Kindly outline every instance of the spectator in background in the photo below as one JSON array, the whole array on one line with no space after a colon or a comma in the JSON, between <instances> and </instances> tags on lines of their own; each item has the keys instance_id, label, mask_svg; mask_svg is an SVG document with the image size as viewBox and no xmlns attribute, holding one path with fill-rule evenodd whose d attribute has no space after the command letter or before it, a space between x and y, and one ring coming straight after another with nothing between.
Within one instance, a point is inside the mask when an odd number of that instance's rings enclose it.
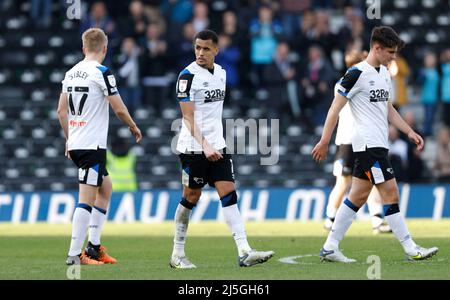
<instances>
[{"instance_id":1,"label":"spectator in background","mask_svg":"<svg viewBox=\"0 0 450 300\"><path fill-rule=\"evenodd\" d=\"M277 20L273 20L273 12L271 8L267 6L260 6L258 13L258 18L251 21L249 30L251 38L251 47L250 51L251 62L253 66L256 77L256 84L259 88L264 84L262 81L264 67L268 65L272 62L274 54L276 50L277 42L277 38L283 33L281 23Z\"/></svg>"},{"instance_id":2,"label":"spectator in background","mask_svg":"<svg viewBox=\"0 0 450 300\"><path fill-rule=\"evenodd\" d=\"M194 5L193 12L193 16L191 22L193 25L195 33L197 33L204 30L208 28L210 24L209 17L208 18L209 11L208 6L203 2L196 2Z\"/></svg>"},{"instance_id":3,"label":"spectator in background","mask_svg":"<svg viewBox=\"0 0 450 300\"><path fill-rule=\"evenodd\" d=\"M442 116L443 121L446 127L450 127L450 48L443 51L441 58L441 68L442 74L441 93L443 109Z\"/></svg>"},{"instance_id":4,"label":"spectator in background","mask_svg":"<svg viewBox=\"0 0 450 300\"><path fill-rule=\"evenodd\" d=\"M82 19L80 27L81 34L90 28L99 28L104 31L108 38L108 51L106 55L105 59L103 63L106 65L111 65L112 50L116 45L116 39L117 35L116 33L115 22L108 15L106 7L104 2L100 1L95 1L91 7L89 17Z\"/></svg>"},{"instance_id":5,"label":"spectator in background","mask_svg":"<svg viewBox=\"0 0 450 300\"><path fill-rule=\"evenodd\" d=\"M160 26L162 32L166 35L167 31L167 26L168 26L167 22L156 4L153 5L149 5L144 7L145 14L146 16L149 20L149 22L156 23ZM177 37L181 36L180 35L180 32L179 31Z\"/></svg>"},{"instance_id":6,"label":"spectator in background","mask_svg":"<svg viewBox=\"0 0 450 300\"><path fill-rule=\"evenodd\" d=\"M115 25L114 21L108 16L107 10L104 2L98 1L93 3L91 7L89 16L82 21L80 30L83 32L90 28L101 28L107 35L109 40L116 36L116 32Z\"/></svg>"},{"instance_id":7,"label":"spectator in background","mask_svg":"<svg viewBox=\"0 0 450 300\"><path fill-rule=\"evenodd\" d=\"M438 182L446 183L450 183L450 129L447 127L443 127L439 129L437 141L437 147L436 158L434 166L434 174Z\"/></svg>"},{"instance_id":8,"label":"spectator in background","mask_svg":"<svg viewBox=\"0 0 450 300\"><path fill-rule=\"evenodd\" d=\"M408 154L406 172L406 176L405 180L408 182L419 182L423 180L427 175L427 170L423 161L421 157L421 152L417 150L417 148L415 144L409 141L408 137L403 133L399 136L408 144ZM405 121L414 131L418 133L422 136L422 133L418 129L418 128L414 111L410 110L405 110L402 115Z\"/></svg>"},{"instance_id":9,"label":"spectator in background","mask_svg":"<svg viewBox=\"0 0 450 300\"><path fill-rule=\"evenodd\" d=\"M335 35L331 32L329 22L329 12L324 10L320 10L315 13L315 19L313 28L310 31L308 35L309 42L311 45L315 44L320 45L323 50L325 55L330 62L331 60L331 51L335 48L336 44L336 40Z\"/></svg>"},{"instance_id":10,"label":"spectator in background","mask_svg":"<svg viewBox=\"0 0 450 300\"><path fill-rule=\"evenodd\" d=\"M424 59L424 67L420 70L419 77L419 82L421 82L421 101L424 106L424 115L423 133L425 137L432 135L432 131L434 122L434 117L436 112L436 108L438 103L439 91L439 84L440 76L437 70L437 59L436 55L432 52L426 52Z\"/></svg>"},{"instance_id":11,"label":"spectator in background","mask_svg":"<svg viewBox=\"0 0 450 300\"><path fill-rule=\"evenodd\" d=\"M172 69L181 70L187 65L195 59L195 57L192 52L193 47L192 42L195 36L195 32L192 23L186 23L183 27L183 35L181 39L174 41L172 45L169 50L170 60L173 64Z\"/></svg>"},{"instance_id":12,"label":"spectator in background","mask_svg":"<svg viewBox=\"0 0 450 300\"><path fill-rule=\"evenodd\" d=\"M141 0L132 0L129 5L129 13L126 17L122 17L119 21L120 25L118 29L120 32L121 37L133 37L137 41L141 40L141 39L145 38L145 32L149 21L147 17L144 12L144 6Z\"/></svg>"},{"instance_id":13,"label":"spectator in background","mask_svg":"<svg viewBox=\"0 0 450 300\"><path fill-rule=\"evenodd\" d=\"M317 45L311 47L309 50L309 61L307 66L303 68L304 72L300 78L300 92L301 98L300 103L303 119L307 130L311 131L315 125L323 124L333 95L333 84L336 78L334 69L332 68L331 63L327 60L321 47Z\"/></svg>"},{"instance_id":14,"label":"spectator in background","mask_svg":"<svg viewBox=\"0 0 450 300\"><path fill-rule=\"evenodd\" d=\"M221 26L222 24L222 19L225 13L229 12L230 11L236 11L237 7L237 4L238 0L208 0L207 2L209 6L209 13L208 15L211 23L210 24L209 29L213 29L217 32L221 32L223 31Z\"/></svg>"},{"instance_id":15,"label":"spectator in background","mask_svg":"<svg viewBox=\"0 0 450 300\"><path fill-rule=\"evenodd\" d=\"M389 71L392 77L393 85L394 95L392 95L393 100L393 104L397 109L405 105L409 102L408 98L407 85L407 80L410 73L410 69L408 65L406 60L402 57L398 55L396 59L389 64Z\"/></svg>"},{"instance_id":16,"label":"spectator in background","mask_svg":"<svg viewBox=\"0 0 450 300\"><path fill-rule=\"evenodd\" d=\"M346 49L349 44L356 41L362 45L367 45L370 41L370 37L365 30L364 25L364 21L362 12L352 6L347 6L344 10L344 14L346 19L344 25L340 29L338 33L338 43L340 49Z\"/></svg>"},{"instance_id":17,"label":"spectator in background","mask_svg":"<svg viewBox=\"0 0 450 300\"><path fill-rule=\"evenodd\" d=\"M241 43L244 39L242 31L240 30L236 14L234 11L227 11L223 13L222 19L221 30L218 31L222 32L230 37L233 44L239 45L239 48L243 46Z\"/></svg>"},{"instance_id":18,"label":"spectator in background","mask_svg":"<svg viewBox=\"0 0 450 300\"><path fill-rule=\"evenodd\" d=\"M241 27L246 29L247 31L247 28L251 21L255 16L255 0L236 0L236 7L235 11L238 16L239 16L238 20Z\"/></svg>"},{"instance_id":19,"label":"spectator in background","mask_svg":"<svg viewBox=\"0 0 450 300\"><path fill-rule=\"evenodd\" d=\"M264 71L264 80L269 96L267 102L268 117L271 119L279 118L283 122L289 121L288 118L283 117L285 110L289 105L289 100L287 86L288 82L294 79L296 72L289 59L289 54L290 50L288 44L284 42L280 42L277 46L276 52L272 63L267 66ZM286 128L288 124L281 124L282 128Z\"/></svg>"},{"instance_id":20,"label":"spectator in background","mask_svg":"<svg viewBox=\"0 0 450 300\"><path fill-rule=\"evenodd\" d=\"M404 140L400 139L400 135L398 129L390 124L389 129L389 136L388 134L389 142L389 159L391 163L395 177L397 181L402 182L406 180L406 167L408 163L408 145Z\"/></svg>"},{"instance_id":21,"label":"spectator in background","mask_svg":"<svg viewBox=\"0 0 450 300\"><path fill-rule=\"evenodd\" d=\"M224 68L227 72L227 87L232 88L236 88L239 82L238 65L240 57L240 51L238 46L233 44L230 36L225 34L220 34L218 43L220 51L216 57L216 62Z\"/></svg>"},{"instance_id":22,"label":"spectator in background","mask_svg":"<svg viewBox=\"0 0 450 300\"><path fill-rule=\"evenodd\" d=\"M248 103L242 103L245 101L241 101L241 91L238 89L240 80L239 75L239 66L242 56L240 47L236 44L233 43L231 38L228 34L221 33L218 38L218 45L220 49L218 54L215 59L217 64L221 65L223 69L225 69L227 73L226 88L226 99L229 99L232 103L233 106L237 108L242 112L247 109Z\"/></svg>"},{"instance_id":23,"label":"spectator in background","mask_svg":"<svg viewBox=\"0 0 450 300\"><path fill-rule=\"evenodd\" d=\"M121 52L117 59L117 65L116 69L121 88L120 93L123 98L123 100L131 115L134 115L135 110L141 106L141 93L142 95L140 84L140 70L139 62L140 50L133 38L129 37L122 40Z\"/></svg>"},{"instance_id":24,"label":"spectator in background","mask_svg":"<svg viewBox=\"0 0 450 300\"><path fill-rule=\"evenodd\" d=\"M142 81L145 95L144 100L146 105L150 105L157 115L165 105L169 105L166 100L168 96L167 92L169 81L166 76L168 55L167 54L167 44L165 40L161 38L161 31L159 25L156 23L150 23L147 28L145 42L143 46L144 49L140 65L142 72Z\"/></svg>"},{"instance_id":25,"label":"spectator in background","mask_svg":"<svg viewBox=\"0 0 450 300\"><path fill-rule=\"evenodd\" d=\"M183 24L189 21L192 17L193 9L193 5L191 0L161 0L160 10L161 12L167 22L168 26L167 31L167 35L171 40L168 42L176 41L180 39L182 35L183 30Z\"/></svg>"},{"instance_id":26,"label":"spectator in background","mask_svg":"<svg viewBox=\"0 0 450 300\"><path fill-rule=\"evenodd\" d=\"M234 11L229 10L224 12L219 32L230 37L231 43L231 47L236 47L240 53L239 58L239 62L237 65L238 78L239 78L238 84L240 88L244 87L248 87L253 86L249 75L251 72L251 65L249 51L250 53L250 45L249 41L246 37L246 33L242 30L238 22L237 16ZM221 59L221 54L220 51L216 59Z\"/></svg>"},{"instance_id":27,"label":"spectator in background","mask_svg":"<svg viewBox=\"0 0 450 300\"><path fill-rule=\"evenodd\" d=\"M281 14L282 18L283 30L289 39L296 39L298 34L297 29L298 31L297 24L300 24L301 20L301 15L305 10L309 9L311 5L310 0L303 1L293 0L281 0L280 3Z\"/></svg>"},{"instance_id":28,"label":"spectator in background","mask_svg":"<svg viewBox=\"0 0 450 300\"><path fill-rule=\"evenodd\" d=\"M129 142L124 138L116 138L111 145L111 150L108 150L107 159L107 165L109 176L111 176L112 183L112 187L113 191L118 192L133 192L137 190L137 183L135 170L136 162L136 156L130 147Z\"/></svg>"},{"instance_id":29,"label":"spectator in background","mask_svg":"<svg viewBox=\"0 0 450 300\"><path fill-rule=\"evenodd\" d=\"M293 48L300 54L300 58L304 60L303 63L308 63L306 58L308 54L308 49L311 47L310 38L315 22L315 13L311 11L305 11L302 16L300 23L298 23L300 27L299 27L297 36L293 39L292 44Z\"/></svg>"},{"instance_id":30,"label":"spectator in background","mask_svg":"<svg viewBox=\"0 0 450 300\"><path fill-rule=\"evenodd\" d=\"M351 39L352 25L353 20L355 16L355 8L352 6L346 6L343 11L345 19L342 26L340 28L338 32L338 36L340 45L341 48L345 48L348 43L349 43Z\"/></svg>"},{"instance_id":31,"label":"spectator in background","mask_svg":"<svg viewBox=\"0 0 450 300\"><path fill-rule=\"evenodd\" d=\"M49 27L51 23L52 5L53 0L31 0L31 7L30 12L31 14L31 18L36 26L44 28L48 28ZM1 2L0 0L0 6L1 4L2 0Z\"/></svg>"}]
</instances>

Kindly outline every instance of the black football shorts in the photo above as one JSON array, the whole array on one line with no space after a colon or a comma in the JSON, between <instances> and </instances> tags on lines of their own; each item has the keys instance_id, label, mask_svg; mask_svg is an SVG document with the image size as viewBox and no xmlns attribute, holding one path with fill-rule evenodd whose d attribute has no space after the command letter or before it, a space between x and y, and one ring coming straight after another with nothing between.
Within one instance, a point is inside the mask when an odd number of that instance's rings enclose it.
<instances>
[{"instance_id":1,"label":"black football shorts","mask_svg":"<svg viewBox=\"0 0 450 300\"><path fill-rule=\"evenodd\" d=\"M353 176L362 179L371 181L374 185L383 183L391 179L395 178L394 172L391 164L388 158L388 149L377 147L375 148L366 148L366 150L361 152L354 152L355 156L355 165L354 167Z\"/></svg>"},{"instance_id":2,"label":"black football shorts","mask_svg":"<svg viewBox=\"0 0 450 300\"><path fill-rule=\"evenodd\" d=\"M182 169L182 184L187 187L194 189L201 188L208 184L212 187L214 187L214 183L218 181L229 181L234 182L234 173L231 155L226 153L225 149L223 149L223 158L215 162L207 161L205 154L193 153L183 153L179 155Z\"/></svg>"},{"instance_id":3,"label":"black football shorts","mask_svg":"<svg viewBox=\"0 0 450 300\"><path fill-rule=\"evenodd\" d=\"M102 184L104 177L109 175L106 169L106 149L102 149L98 148L97 150L73 150L69 151L70 156L72 160L79 169L79 184L85 184L100 187Z\"/></svg>"}]
</instances>

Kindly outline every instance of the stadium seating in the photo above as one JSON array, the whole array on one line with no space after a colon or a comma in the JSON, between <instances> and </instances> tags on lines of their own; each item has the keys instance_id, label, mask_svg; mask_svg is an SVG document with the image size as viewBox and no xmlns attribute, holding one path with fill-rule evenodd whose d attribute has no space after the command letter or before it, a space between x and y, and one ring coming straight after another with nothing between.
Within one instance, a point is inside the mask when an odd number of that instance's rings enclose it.
<instances>
[{"instance_id":1,"label":"stadium seating","mask_svg":"<svg viewBox=\"0 0 450 300\"><path fill-rule=\"evenodd\" d=\"M56 108L64 72L82 57L78 23L64 20L48 29L33 28L23 9L15 14L3 11L0 17L0 94L2 98L0 104L0 156L8 159L0 160L0 191L24 191L76 189L77 170L64 156L64 140L56 114ZM299 125L293 124L281 132L279 164L272 166L260 166L260 155L235 155L234 162L238 187L265 187L269 186L294 187L301 185L328 185L334 181L331 171L332 152L324 164L317 165L310 156L311 148L319 139L320 129L315 134L305 133ZM178 158L170 149L171 141L176 132L171 130L173 120L181 117L177 106L163 110L162 115L156 115L149 109L143 108L138 110L135 116L144 136L142 143L134 147L138 157L136 171L140 189L161 188L181 188ZM415 57L430 44L448 48L450 44L448 1L426 0L420 1L398 0L392 1L384 0L382 4L383 14L381 23L397 27L400 33L411 45L404 52L413 69L422 62ZM240 115L231 107L225 107L224 117L257 118L265 116L259 106L248 110L245 115ZM110 136L128 136L128 130L111 112L110 127ZM243 95L233 93L238 98Z\"/></svg>"}]
</instances>

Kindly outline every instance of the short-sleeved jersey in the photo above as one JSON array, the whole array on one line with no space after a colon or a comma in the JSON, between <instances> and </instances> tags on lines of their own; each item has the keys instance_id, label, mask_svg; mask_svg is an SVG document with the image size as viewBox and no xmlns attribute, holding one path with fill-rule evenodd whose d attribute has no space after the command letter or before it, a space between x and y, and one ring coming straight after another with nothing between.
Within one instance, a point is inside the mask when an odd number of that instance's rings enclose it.
<instances>
[{"instance_id":1,"label":"short-sleeved jersey","mask_svg":"<svg viewBox=\"0 0 450 300\"><path fill-rule=\"evenodd\" d=\"M388 104L389 98L392 93L392 87L391 78L387 68L383 65L376 69L364 60L347 71L337 88L339 94L347 98L354 120L354 131L352 139L353 152L365 151L365 147L370 148L380 147L388 149Z\"/></svg>"},{"instance_id":2,"label":"short-sleeved jersey","mask_svg":"<svg viewBox=\"0 0 450 300\"><path fill-rule=\"evenodd\" d=\"M354 120L348 103L345 105L342 109L339 114L339 118L338 122L337 131L335 139L335 145L352 145L352 138L354 127ZM335 88L335 94L338 90L338 85L340 84L341 80L336 83Z\"/></svg>"},{"instance_id":3,"label":"short-sleeved jersey","mask_svg":"<svg viewBox=\"0 0 450 300\"><path fill-rule=\"evenodd\" d=\"M108 96L118 94L115 78L109 69L95 61L83 61L77 64L65 74L65 78L62 82L62 92L68 94L68 128L69 132L68 137L68 150L85 150L101 148L106 150L107 144L107 138L109 122L109 103L105 97Z\"/></svg>"},{"instance_id":4,"label":"short-sleeved jersey","mask_svg":"<svg viewBox=\"0 0 450 300\"><path fill-rule=\"evenodd\" d=\"M214 64L214 68L212 72L200 66L194 61L182 71L179 76L176 87L176 91L177 97L180 102L186 102L190 101L194 102L194 119L203 136L214 149L219 150L225 148L226 144L223 135L222 117L223 105L225 97L226 77L226 72L219 64ZM177 145L177 151L184 153L188 151L202 152L202 147L194 138L183 121Z\"/></svg>"}]
</instances>

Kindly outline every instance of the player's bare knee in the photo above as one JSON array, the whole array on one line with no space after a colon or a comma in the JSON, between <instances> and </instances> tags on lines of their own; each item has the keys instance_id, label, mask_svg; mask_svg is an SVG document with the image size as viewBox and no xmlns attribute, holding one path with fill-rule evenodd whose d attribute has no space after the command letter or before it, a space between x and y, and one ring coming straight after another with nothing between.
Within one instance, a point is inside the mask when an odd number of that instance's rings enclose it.
<instances>
[{"instance_id":1,"label":"player's bare knee","mask_svg":"<svg viewBox=\"0 0 450 300\"><path fill-rule=\"evenodd\" d=\"M385 204L389 204L398 203L399 201L399 193L398 189L396 185L382 185L384 186L377 187L383 203Z\"/></svg>"},{"instance_id":2,"label":"player's bare knee","mask_svg":"<svg viewBox=\"0 0 450 300\"><path fill-rule=\"evenodd\" d=\"M193 204L195 204L199 201L201 194L201 189L185 189L184 196L185 199L186 197L186 200Z\"/></svg>"},{"instance_id":3,"label":"player's bare knee","mask_svg":"<svg viewBox=\"0 0 450 300\"><path fill-rule=\"evenodd\" d=\"M100 194L105 197L109 197L112 193L113 188L112 187L112 182L109 180L104 180L104 181L100 187L99 190L99 194Z\"/></svg>"},{"instance_id":4,"label":"player's bare knee","mask_svg":"<svg viewBox=\"0 0 450 300\"><path fill-rule=\"evenodd\" d=\"M399 201L399 195L397 190L395 189L391 189L393 190L386 191L384 196L382 200L384 204L391 204L398 203Z\"/></svg>"},{"instance_id":5,"label":"player's bare knee","mask_svg":"<svg viewBox=\"0 0 450 300\"><path fill-rule=\"evenodd\" d=\"M228 181L217 181L219 182L215 182L215 186L218 193L220 197L221 198L225 196L231 194L229 193L235 192L236 188L234 182Z\"/></svg>"},{"instance_id":6,"label":"player's bare knee","mask_svg":"<svg viewBox=\"0 0 450 300\"><path fill-rule=\"evenodd\" d=\"M353 198L350 196L348 197L351 202L356 206L358 207L362 207L366 202L367 200L367 196L366 198L358 197L353 197Z\"/></svg>"},{"instance_id":7,"label":"player's bare knee","mask_svg":"<svg viewBox=\"0 0 450 300\"><path fill-rule=\"evenodd\" d=\"M370 191L368 192L363 191L360 191L356 192L351 192L348 198L349 198L350 201L357 206L360 207L365 204L369 195Z\"/></svg>"}]
</instances>

